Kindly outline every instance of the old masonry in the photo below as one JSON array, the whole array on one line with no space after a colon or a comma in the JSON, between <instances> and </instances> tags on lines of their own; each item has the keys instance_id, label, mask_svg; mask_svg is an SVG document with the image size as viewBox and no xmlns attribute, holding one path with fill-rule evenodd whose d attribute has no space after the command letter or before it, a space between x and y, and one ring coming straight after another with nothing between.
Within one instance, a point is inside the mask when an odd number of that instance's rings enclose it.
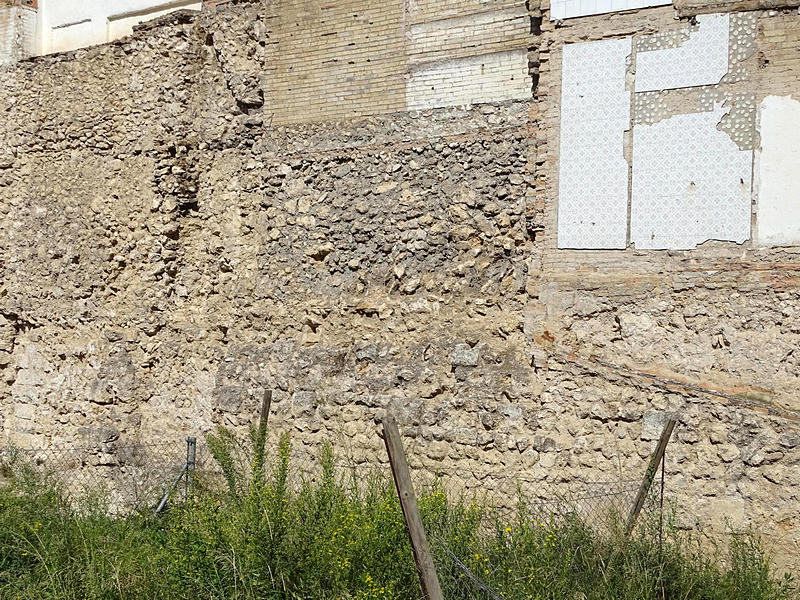
<instances>
[{"instance_id":1,"label":"old masonry","mask_svg":"<svg viewBox=\"0 0 800 600\"><path fill-rule=\"evenodd\" d=\"M253 420L263 388L274 388L274 420L290 424L299 453L332 434L346 436L354 452L370 457L380 449L376 419L390 407L428 465L483 465L565 480L641 473L668 414L680 421L667 455L666 473L686 527L754 526L774 544L778 562L800 568L800 101L800 18L797 0L598 0L384 0L230 2L211 9L169 13L110 43L44 56L25 50L38 17L36 2L0 2L0 241L0 442L33 448L200 436L218 424L241 427ZM38 26L51 39L73 24Z\"/></svg>"}]
</instances>

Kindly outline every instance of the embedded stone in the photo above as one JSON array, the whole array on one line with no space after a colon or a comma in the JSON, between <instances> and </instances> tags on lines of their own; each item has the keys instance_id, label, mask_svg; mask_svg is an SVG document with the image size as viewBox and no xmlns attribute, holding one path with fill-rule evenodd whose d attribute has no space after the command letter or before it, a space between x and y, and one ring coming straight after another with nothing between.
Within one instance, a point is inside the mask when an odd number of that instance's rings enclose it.
<instances>
[{"instance_id":1,"label":"embedded stone","mask_svg":"<svg viewBox=\"0 0 800 600\"><path fill-rule=\"evenodd\" d=\"M472 347L468 344L461 343L456 345L451 354L450 361L453 366L472 367L476 367L479 362L479 352L476 347Z\"/></svg>"}]
</instances>

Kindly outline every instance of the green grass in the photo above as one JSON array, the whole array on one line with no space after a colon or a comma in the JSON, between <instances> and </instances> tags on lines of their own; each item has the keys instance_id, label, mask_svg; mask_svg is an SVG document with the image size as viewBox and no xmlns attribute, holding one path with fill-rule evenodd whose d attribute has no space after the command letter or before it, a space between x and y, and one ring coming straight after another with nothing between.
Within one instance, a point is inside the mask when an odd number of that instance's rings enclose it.
<instances>
[{"instance_id":1,"label":"green grass","mask_svg":"<svg viewBox=\"0 0 800 600\"><path fill-rule=\"evenodd\" d=\"M263 435L254 430L245 468L235 452L236 439L222 431L208 441L225 474L222 489L198 489L190 500L156 517L149 513L112 518L101 501L88 499L77 508L66 503L51 482L23 468L16 469L9 485L0 489L0 600L225 599L418 599L421 593L392 480L379 476L357 477L335 468L332 450L327 446L320 457L320 476L295 486L286 482L299 479L291 468L289 439L284 438L274 460L264 456ZM709 550L687 534L667 525L663 544L659 546L657 530L646 523L629 539L612 526L599 533L575 518L549 519L532 515L523 504L507 521L485 504L452 498L435 486L420 493L420 505L447 600L490 597L455 563L446 546L473 574L506 600L781 600L799 597L792 578L776 579L753 531L732 536L725 552Z\"/></svg>"}]
</instances>

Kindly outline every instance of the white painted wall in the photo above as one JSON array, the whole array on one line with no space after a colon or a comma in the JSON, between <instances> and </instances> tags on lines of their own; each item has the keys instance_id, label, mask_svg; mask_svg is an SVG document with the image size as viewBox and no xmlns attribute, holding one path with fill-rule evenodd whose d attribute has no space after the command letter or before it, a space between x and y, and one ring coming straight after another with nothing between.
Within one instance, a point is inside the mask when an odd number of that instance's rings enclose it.
<instances>
[{"instance_id":1,"label":"white painted wall","mask_svg":"<svg viewBox=\"0 0 800 600\"><path fill-rule=\"evenodd\" d=\"M759 127L761 139L761 150L757 152L756 167L758 192L756 226L756 239L759 246L795 245L800 244L800 101L787 97L767 96L761 103L759 109Z\"/></svg>"},{"instance_id":2,"label":"white painted wall","mask_svg":"<svg viewBox=\"0 0 800 600\"><path fill-rule=\"evenodd\" d=\"M149 20L178 9L201 10L201 0L39 0L37 54L45 54L70 50L108 42L130 34L134 25Z\"/></svg>"},{"instance_id":3,"label":"white painted wall","mask_svg":"<svg viewBox=\"0 0 800 600\"><path fill-rule=\"evenodd\" d=\"M532 94L531 81L528 71L528 59L527 50L522 49L444 61L412 68L406 89L406 98L408 110L420 110L428 108L502 101L510 99L521 99L530 98Z\"/></svg>"}]
</instances>

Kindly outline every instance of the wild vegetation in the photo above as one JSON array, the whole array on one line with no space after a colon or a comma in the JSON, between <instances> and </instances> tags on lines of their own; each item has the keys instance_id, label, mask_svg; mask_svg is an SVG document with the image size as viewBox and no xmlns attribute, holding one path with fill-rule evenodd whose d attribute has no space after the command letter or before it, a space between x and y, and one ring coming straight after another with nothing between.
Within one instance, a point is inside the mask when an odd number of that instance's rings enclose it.
<instances>
[{"instance_id":1,"label":"wild vegetation","mask_svg":"<svg viewBox=\"0 0 800 600\"><path fill-rule=\"evenodd\" d=\"M55 482L18 463L7 474L11 483L0 489L0 596L1 600L343 599L416 599L422 596L399 504L390 479L379 475L363 476L338 469L330 445L321 450L318 476L302 481L293 476L289 438L282 438L276 458L265 458L263 431L253 430L246 467L236 451L237 440L223 429L207 441L224 475L222 487L204 486L201 476L188 500L155 517L152 512L112 517L101 495L88 496L77 504L65 500ZM598 530L576 518L546 518L523 503L507 517L486 503L448 496L441 487L433 486L420 492L420 509L430 537L445 595L447 599L486 598L513 600L781 600L799 597L792 576L776 577L754 531L732 535L726 551L710 550L695 538L667 524L660 544L657 528L646 522L627 538L614 525Z\"/></svg>"}]
</instances>

